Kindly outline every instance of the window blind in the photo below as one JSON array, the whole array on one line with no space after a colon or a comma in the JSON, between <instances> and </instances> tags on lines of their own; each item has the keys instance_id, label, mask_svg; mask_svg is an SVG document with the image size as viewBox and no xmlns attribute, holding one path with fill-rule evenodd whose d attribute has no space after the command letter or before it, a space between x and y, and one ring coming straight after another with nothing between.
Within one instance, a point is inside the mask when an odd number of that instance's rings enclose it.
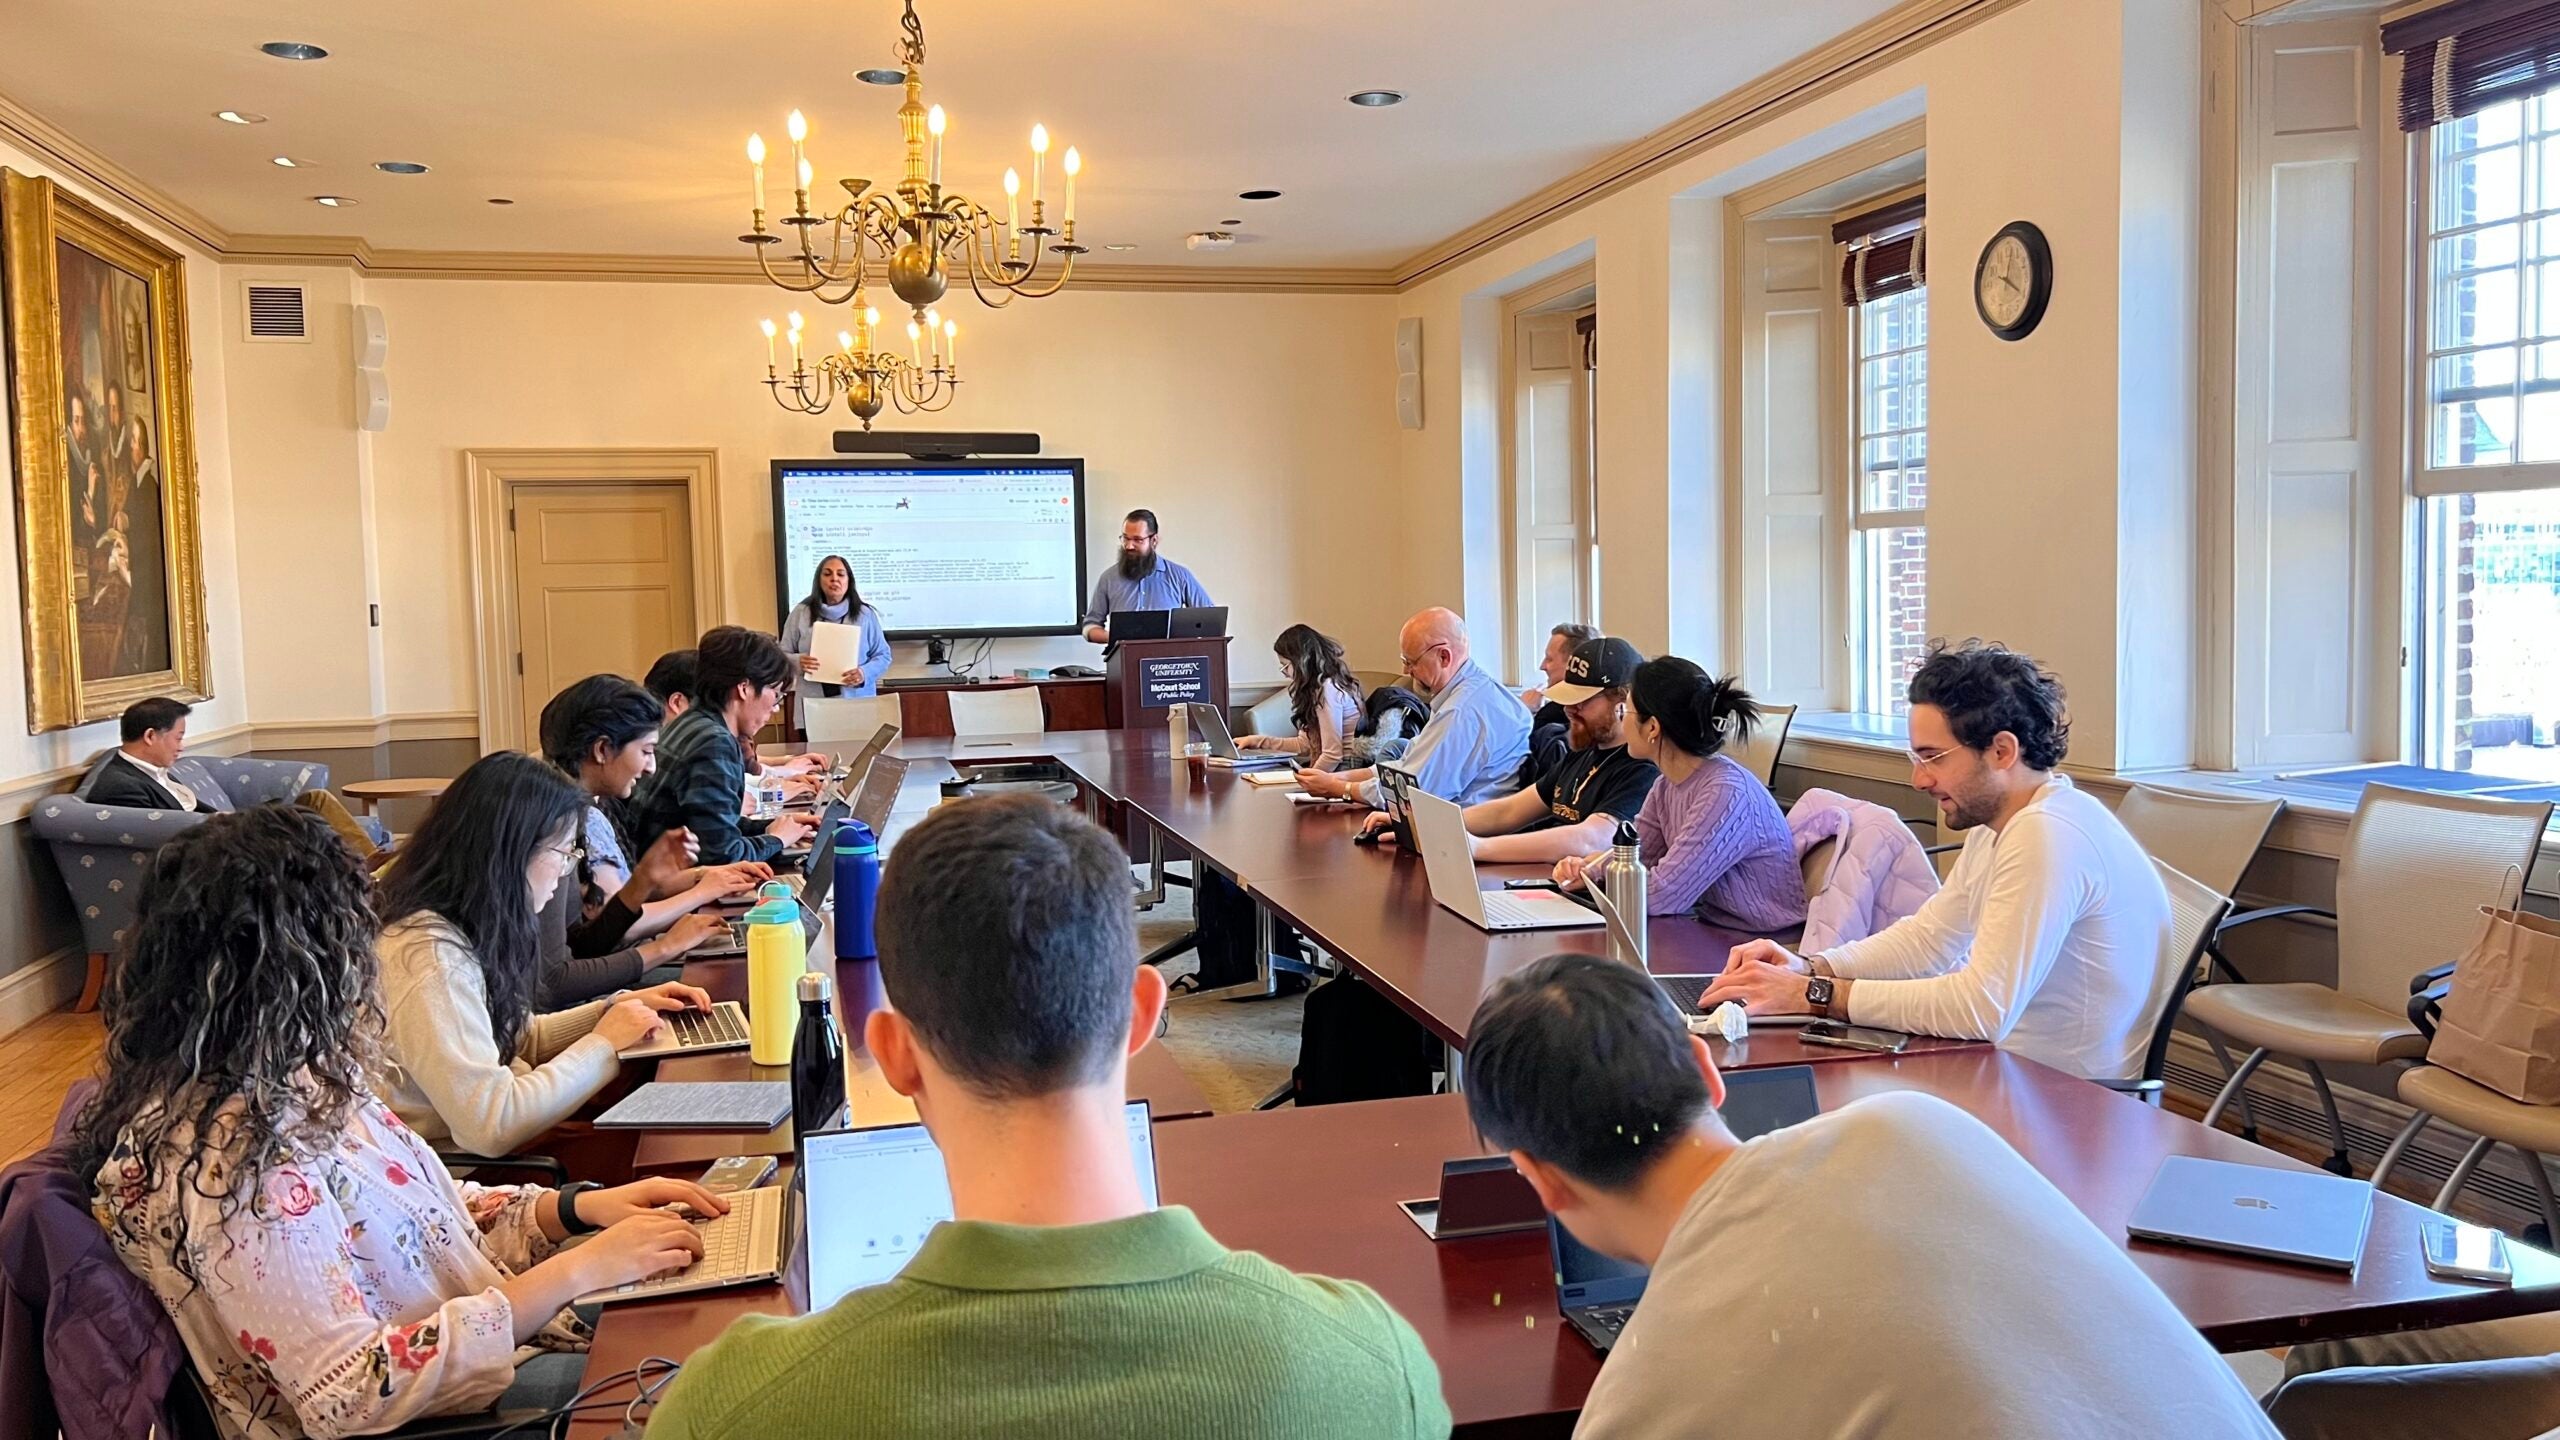
<instances>
[{"instance_id":1,"label":"window blind","mask_svg":"<svg viewBox=\"0 0 2560 1440\"><path fill-rule=\"evenodd\" d=\"M2453 0L2445 5L2384 25L2382 35L2384 51L2403 57L2398 118L2403 131L2413 132L2560 84L2560 7L2549 0Z\"/></svg>"},{"instance_id":2,"label":"window blind","mask_svg":"<svg viewBox=\"0 0 2560 1440\"><path fill-rule=\"evenodd\" d=\"M1925 286L1925 197L1914 196L1840 221L1833 226L1833 241L1849 247L1842 257L1841 280L1842 304L1852 306Z\"/></svg>"}]
</instances>

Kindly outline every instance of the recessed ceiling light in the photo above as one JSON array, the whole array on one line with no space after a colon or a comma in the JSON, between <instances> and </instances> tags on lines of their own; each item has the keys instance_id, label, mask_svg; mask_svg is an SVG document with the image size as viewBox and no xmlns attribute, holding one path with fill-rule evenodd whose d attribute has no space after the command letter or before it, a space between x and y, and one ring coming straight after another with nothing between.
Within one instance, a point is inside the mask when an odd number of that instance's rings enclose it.
<instances>
[{"instance_id":1,"label":"recessed ceiling light","mask_svg":"<svg viewBox=\"0 0 2560 1440\"><path fill-rule=\"evenodd\" d=\"M266 42L259 47L262 53L274 58L297 61L314 61L326 58L329 52L322 47L302 42L279 42Z\"/></svg>"},{"instance_id":2,"label":"recessed ceiling light","mask_svg":"<svg viewBox=\"0 0 2560 1440\"><path fill-rule=\"evenodd\" d=\"M864 83L879 86L891 86L902 85L905 77L902 70L889 68L869 68L855 72L855 78Z\"/></svg>"},{"instance_id":3,"label":"recessed ceiling light","mask_svg":"<svg viewBox=\"0 0 2560 1440\"><path fill-rule=\"evenodd\" d=\"M1133 243L1114 243L1103 246L1106 251L1115 252L1127 252L1136 250L1138 246Z\"/></svg>"},{"instance_id":4,"label":"recessed ceiling light","mask_svg":"<svg viewBox=\"0 0 2560 1440\"><path fill-rule=\"evenodd\" d=\"M427 173L430 167L422 163L406 161L382 161L374 163L373 168L386 173L405 175L415 175Z\"/></svg>"},{"instance_id":5,"label":"recessed ceiling light","mask_svg":"<svg viewBox=\"0 0 2560 1440\"><path fill-rule=\"evenodd\" d=\"M313 163L288 156L279 155L274 157L271 162L275 166L283 168L311 168Z\"/></svg>"},{"instance_id":6,"label":"recessed ceiling light","mask_svg":"<svg viewBox=\"0 0 2560 1440\"><path fill-rule=\"evenodd\" d=\"M352 206L357 203L353 198L331 195L321 195L312 197L316 203L325 207L336 208L343 208Z\"/></svg>"},{"instance_id":7,"label":"recessed ceiling light","mask_svg":"<svg viewBox=\"0 0 2560 1440\"><path fill-rule=\"evenodd\" d=\"M266 123L267 116L250 112L227 109L215 112L214 118L224 122L239 125L252 125Z\"/></svg>"},{"instance_id":8,"label":"recessed ceiling light","mask_svg":"<svg viewBox=\"0 0 2560 1440\"><path fill-rule=\"evenodd\" d=\"M493 206L511 206L516 203L512 198L502 197L489 197L487 203Z\"/></svg>"},{"instance_id":9,"label":"recessed ceiling light","mask_svg":"<svg viewBox=\"0 0 2560 1440\"><path fill-rule=\"evenodd\" d=\"M1367 108L1380 108L1401 104L1406 97L1402 92L1382 89L1357 92L1347 97L1348 103Z\"/></svg>"},{"instance_id":10,"label":"recessed ceiling light","mask_svg":"<svg viewBox=\"0 0 2560 1440\"><path fill-rule=\"evenodd\" d=\"M1237 198L1250 201L1266 201L1281 198L1283 192L1275 189L1255 189L1239 192Z\"/></svg>"}]
</instances>

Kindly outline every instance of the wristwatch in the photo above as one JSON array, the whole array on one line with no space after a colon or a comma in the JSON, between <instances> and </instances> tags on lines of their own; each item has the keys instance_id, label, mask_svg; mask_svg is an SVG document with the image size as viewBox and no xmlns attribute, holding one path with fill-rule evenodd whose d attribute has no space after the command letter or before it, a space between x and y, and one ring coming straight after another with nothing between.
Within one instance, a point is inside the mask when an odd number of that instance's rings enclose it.
<instances>
[{"instance_id":1,"label":"wristwatch","mask_svg":"<svg viewBox=\"0 0 2560 1440\"><path fill-rule=\"evenodd\" d=\"M583 1193L601 1188L595 1181L576 1181L561 1187L558 1193L557 1211L564 1230L572 1236L593 1233L601 1228L580 1218L576 1208L577 1198Z\"/></svg>"},{"instance_id":2,"label":"wristwatch","mask_svg":"<svg viewBox=\"0 0 2560 1440\"><path fill-rule=\"evenodd\" d=\"M1831 1008L1836 987L1834 980L1828 977L1816 976L1807 980L1806 997L1808 1005L1813 1011L1827 1018L1831 1018Z\"/></svg>"}]
</instances>

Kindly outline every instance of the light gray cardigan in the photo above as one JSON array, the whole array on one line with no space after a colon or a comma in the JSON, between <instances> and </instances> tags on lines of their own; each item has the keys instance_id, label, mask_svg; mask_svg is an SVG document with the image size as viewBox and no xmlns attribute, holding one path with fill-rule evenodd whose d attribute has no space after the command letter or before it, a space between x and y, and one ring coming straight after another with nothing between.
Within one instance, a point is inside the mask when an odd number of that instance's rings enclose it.
<instances>
[{"instance_id":1,"label":"light gray cardigan","mask_svg":"<svg viewBox=\"0 0 2560 1440\"><path fill-rule=\"evenodd\" d=\"M381 991L388 1024L386 1063L379 1090L401 1120L430 1141L448 1140L471 1153L494 1156L514 1153L574 1113L618 1074L619 1058L607 1040L592 1033L611 999L531 1018L518 1056L503 1062L498 1055L479 964L464 933L440 916L421 913L387 926L378 943Z\"/></svg>"}]
</instances>

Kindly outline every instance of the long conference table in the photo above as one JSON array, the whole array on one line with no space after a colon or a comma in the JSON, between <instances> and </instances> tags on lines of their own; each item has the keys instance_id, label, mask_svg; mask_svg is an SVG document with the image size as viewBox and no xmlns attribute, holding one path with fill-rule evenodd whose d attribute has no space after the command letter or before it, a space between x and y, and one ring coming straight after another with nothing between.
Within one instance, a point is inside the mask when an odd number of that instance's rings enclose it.
<instances>
[{"instance_id":1,"label":"long conference table","mask_svg":"<svg viewBox=\"0 0 2560 1440\"><path fill-rule=\"evenodd\" d=\"M1458 1095L1208 1117L1197 1087L1152 1046L1132 1062L1129 1093L1153 1102L1162 1200L1190 1206L1219 1240L1293 1268L1369 1283L1413 1325L1436 1360L1459 1432L1475 1435L1567 1434L1598 1369L1598 1356L1560 1321L1544 1234L1532 1232L1434 1244L1394 1203L1436 1193L1442 1160L1485 1153ZM2124 1240L2126 1220L2164 1158L2181 1155L2308 1170L2280 1154L1984 1044L1923 1040L1897 1058L1803 1045L1790 1028L1774 1027L1709 1047L1727 1069L1812 1063L1823 1110L1894 1089L1936 1094L1988 1124L2129 1255L2215 1348L2228 1352L2560 1310L2560 1259L2517 1245L2514 1288L2447 1283L2427 1275L2418 1244L2419 1206L2378 1194L2365 1254L2354 1276ZM1604 948L1597 931L1491 936L1432 903L1418 857L1349 843L1358 813L1302 804L1218 769L1195 779L1158 733L1105 731L901 743L913 766L892 834L949 771L988 763L1053 762L1078 784L1088 808L1161 856L1168 846L1235 879L1253 899L1385 994L1458 1053L1484 988L1545 953ZM787 1282L608 1307L587 1366L591 1382L630 1369L651 1356L682 1360L745 1314L795 1314L806 1306L798 1241ZM651 1134L640 1139L639 1170L688 1174L726 1153L790 1153L788 1126L766 1135ZM1657 973L1716 972L1735 937L1682 918L1656 917L1648 931L1648 962ZM848 1049L855 1124L894 1123L914 1114L854 1046ZM849 1035L879 998L874 966L838 966ZM662 1079L745 1078L755 1071L735 1055L661 1061ZM688 965L687 978L729 998L743 986L742 963ZM620 1427L619 1410L580 1418L571 1433L599 1438ZM1968 1323L1958 1295L1940 1323Z\"/></svg>"}]
</instances>

